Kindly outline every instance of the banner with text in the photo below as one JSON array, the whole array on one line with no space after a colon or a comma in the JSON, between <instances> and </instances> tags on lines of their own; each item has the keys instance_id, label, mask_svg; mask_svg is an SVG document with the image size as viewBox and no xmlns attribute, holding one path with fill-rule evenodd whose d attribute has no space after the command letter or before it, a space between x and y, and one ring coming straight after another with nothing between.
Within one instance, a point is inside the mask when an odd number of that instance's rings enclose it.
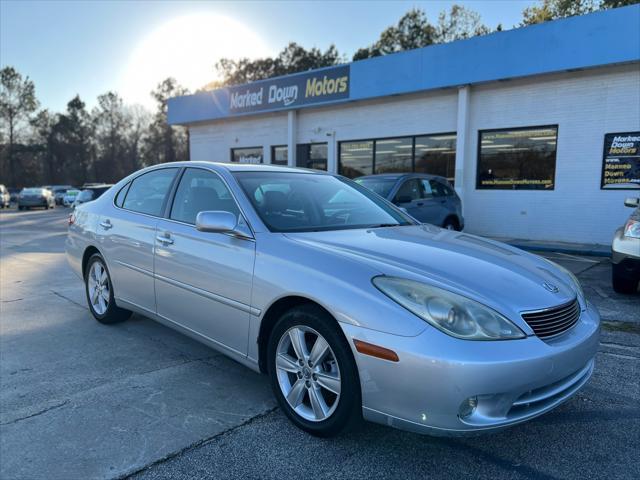
<instances>
[{"instance_id":1,"label":"banner with text","mask_svg":"<svg viewBox=\"0 0 640 480\"><path fill-rule=\"evenodd\" d=\"M310 104L320 103L349 98L350 74L350 66L346 65L320 71L270 80L261 81L246 85L229 88L229 112L233 114L289 108Z\"/></svg>"},{"instance_id":2,"label":"banner with text","mask_svg":"<svg viewBox=\"0 0 640 480\"><path fill-rule=\"evenodd\" d=\"M602 173L601 188L606 189L640 189L640 132L629 132L625 133L613 133L605 135L604 143L603 166Z\"/></svg>"}]
</instances>

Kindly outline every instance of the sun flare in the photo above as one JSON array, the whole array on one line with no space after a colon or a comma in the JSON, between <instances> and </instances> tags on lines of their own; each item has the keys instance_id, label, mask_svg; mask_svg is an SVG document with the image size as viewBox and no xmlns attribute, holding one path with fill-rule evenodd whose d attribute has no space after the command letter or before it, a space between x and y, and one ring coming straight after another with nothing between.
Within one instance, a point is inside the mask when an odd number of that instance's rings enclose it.
<instances>
[{"instance_id":1,"label":"sun flare","mask_svg":"<svg viewBox=\"0 0 640 480\"><path fill-rule=\"evenodd\" d=\"M218 78L214 65L221 58L238 58L243 57L254 58L269 55L269 49L263 40L246 26L230 18L210 13L203 14L191 14L174 19L160 26L144 37L134 49L121 76L120 89L126 102L148 105L152 103L150 92L163 79L171 76L177 79L179 83L193 91Z\"/></svg>"}]
</instances>

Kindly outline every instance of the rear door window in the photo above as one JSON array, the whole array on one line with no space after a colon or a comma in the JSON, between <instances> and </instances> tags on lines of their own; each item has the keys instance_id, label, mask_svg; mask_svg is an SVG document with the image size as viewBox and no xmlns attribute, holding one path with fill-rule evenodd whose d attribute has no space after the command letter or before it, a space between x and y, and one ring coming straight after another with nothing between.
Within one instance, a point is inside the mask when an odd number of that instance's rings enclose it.
<instances>
[{"instance_id":1,"label":"rear door window","mask_svg":"<svg viewBox=\"0 0 640 480\"><path fill-rule=\"evenodd\" d=\"M409 179L404 182L398 191L396 195L395 201L401 203L408 203L412 201L420 199L422 195L420 181L417 179Z\"/></svg>"},{"instance_id":2,"label":"rear door window","mask_svg":"<svg viewBox=\"0 0 640 480\"><path fill-rule=\"evenodd\" d=\"M155 216L161 216L169 190L179 168L165 168L163 169L155 170L142 175L133 180L124 200L123 205L124 209Z\"/></svg>"}]
</instances>

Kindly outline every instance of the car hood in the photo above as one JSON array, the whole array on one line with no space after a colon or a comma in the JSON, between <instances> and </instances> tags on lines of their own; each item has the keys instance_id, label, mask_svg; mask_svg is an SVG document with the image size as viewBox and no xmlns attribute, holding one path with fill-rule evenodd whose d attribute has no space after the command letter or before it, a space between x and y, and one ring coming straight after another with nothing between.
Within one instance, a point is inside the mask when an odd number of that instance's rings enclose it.
<instances>
[{"instance_id":1,"label":"car hood","mask_svg":"<svg viewBox=\"0 0 640 480\"><path fill-rule=\"evenodd\" d=\"M576 291L571 278L563 271L540 257L502 243L461 232L451 231L428 225L286 234L290 238L314 248L323 250L330 254L347 256L368 264L380 274L410 278L434 285L479 301L511 317L520 317L519 312L547 308L567 303L576 297Z\"/></svg>"}]
</instances>

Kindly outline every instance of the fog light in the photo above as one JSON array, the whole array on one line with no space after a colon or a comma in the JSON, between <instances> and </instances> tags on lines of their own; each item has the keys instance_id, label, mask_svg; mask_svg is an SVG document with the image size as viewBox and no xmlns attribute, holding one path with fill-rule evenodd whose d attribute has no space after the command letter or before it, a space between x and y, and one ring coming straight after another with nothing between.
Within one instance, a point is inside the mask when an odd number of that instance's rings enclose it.
<instances>
[{"instance_id":1,"label":"fog light","mask_svg":"<svg viewBox=\"0 0 640 480\"><path fill-rule=\"evenodd\" d=\"M477 407L477 397L473 396L463 401L459 409L459 418L463 419L467 418L474 413Z\"/></svg>"}]
</instances>

